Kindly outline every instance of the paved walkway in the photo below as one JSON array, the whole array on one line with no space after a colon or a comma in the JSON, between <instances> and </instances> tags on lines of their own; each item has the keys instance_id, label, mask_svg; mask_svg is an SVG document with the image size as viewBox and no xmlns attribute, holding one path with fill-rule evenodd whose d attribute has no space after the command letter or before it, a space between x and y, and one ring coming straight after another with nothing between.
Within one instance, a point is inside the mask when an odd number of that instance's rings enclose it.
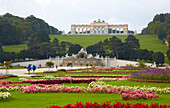
<instances>
[{"instance_id":1,"label":"paved walkway","mask_svg":"<svg viewBox=\"0 0 170 108\"><path fill-rule=\"evenodd\" d=\"M33 76L34 74L29 75L24 73L28 73L27 69L8 69L8 73L11 74L17 75L20 76ZM85 67L58 67L57 69L55 68L50 68L50 70L51 71L55 71L59 69L74 69L87 68ZM36 72L41 72L48 71L49 69L47 68L38 68L38 70L37 68L35 72L38 73ZM0 73L1 73L5 74L6 72L6 70L4 69L0 69ZM32 73L33 73L33 71L29 71Z\"/></svg>"}]
</instances>

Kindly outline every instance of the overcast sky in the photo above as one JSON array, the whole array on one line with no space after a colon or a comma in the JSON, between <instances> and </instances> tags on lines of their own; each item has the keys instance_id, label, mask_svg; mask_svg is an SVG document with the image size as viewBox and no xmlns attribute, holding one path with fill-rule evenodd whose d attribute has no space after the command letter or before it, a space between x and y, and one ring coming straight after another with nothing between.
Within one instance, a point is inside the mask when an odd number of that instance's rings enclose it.
<instances>
[{"instance_id":1,"label":"overcast sky","mask_svg":"<svg viewBox=\"0 0 170 108\"><path fill-rule=\"evenodd\" d=\"M153 18L156 14L165 13L170 13L170 0L0 0L0 14L2 15L8 12L14 15L20 16L22 17L26 17L30 15L33 15L44 20L51 25L59 29L60 30L65 30L66 32L70 31L71 27L71 24L89 24L95 20L99 19L104 20L110 24L128 24L130 30L135 30L139 33L141 32L142 28L146 27L147 25Z\"/></svg>"}]
</instances>

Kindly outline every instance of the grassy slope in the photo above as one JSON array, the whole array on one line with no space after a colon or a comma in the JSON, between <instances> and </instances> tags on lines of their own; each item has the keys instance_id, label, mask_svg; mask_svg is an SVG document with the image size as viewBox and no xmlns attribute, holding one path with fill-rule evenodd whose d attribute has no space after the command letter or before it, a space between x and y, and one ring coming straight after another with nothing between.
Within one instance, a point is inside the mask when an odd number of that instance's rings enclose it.
<instances>
[{"instance_id":1,"label":"grassy slope","mask_svg":"<svg viewBox=\"0 0 170 108\"><path fill-rule=\"evenodd\" d=\"M90 45L92 45L99 42L100 41L102 41L107 38L111 38L113 36L111 35L50 35L51 40L52 42L54 38L58 38L60 42L62 41L66 41L70 42L74 44L79 44L85 48ZM138 38L140 42L141 48L141 49L145 49L152 50L156 52L163 52L165 55L168 48L168 47L164 45L161 41L154 37L154 35L136 35L136 38ZM28 48L26 44L28 42L24 42L24 43L19 45L15 45L3 46L3 50L5 51L14 52L19 52L21 50L26 49ZM118 34L117 37L119 37L123 42L127 37L127 35L122 35L118 36Z\"/></svg>"},{"instance_id":2,"label":"grassy slope","mask_svg":"<svg viewBox=\"0 0 170 108\"><path fill-rule=\"evenodd\" d=\"M10 45L1 47L3 48L3 51L8 52L15 52L19 53L21 50L28 49L27 43L29 42L27 41L23 41L23 43L18 45Z\"/></svg>"},{"instance_id":3,"label":"grassy slope","mask_svg":"<svg viewBox=\"0 0 170 108\"><path fill-rule=\"evenodd\" d=\"M19 53L20 51L28 48L29 47L25 44L22 44L18 45L10 45L1 47L3 48L3 51L8 52L15 52Z\"/></svg>"},{"instance_id":4,"label":"grassy slope","mask_svg":"<svg viewBox=\"0 0 170 108\"><path fill-rule=\"evenodd\" d=\"M111 35L63 35L65 36L61 35L50 35L51 40L52 42L54 38L58 38L60 42L63 41L67 41L75 44L79 44L85 48L90 45L92 45L99 42L100 41L102 41L107 38L111 38L113 36ZM168 48L168 47L162 43L159 39L154 37L154 35L136 35L136 38L138 38L141 46L141 49L145 49L152 50L156 52L163 52L165 55ZM119 37L124 43L124 41L127 37L127 35L117 35L118 39Z\"/></svg>"}]
</instances>

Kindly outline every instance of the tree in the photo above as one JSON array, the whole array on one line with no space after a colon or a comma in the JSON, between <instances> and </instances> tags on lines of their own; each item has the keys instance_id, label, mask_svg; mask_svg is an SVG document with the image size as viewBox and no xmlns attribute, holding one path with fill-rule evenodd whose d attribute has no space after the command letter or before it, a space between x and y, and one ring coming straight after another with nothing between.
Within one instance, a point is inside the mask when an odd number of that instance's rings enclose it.
<instances>
[{"instance_id":1,"label":"tree","mask_svg":"<svg viewBox=\"0 0 170 108\"><path fill-rule=\"evenodd\" d=\"M168 35L167 38L169 48L170 50L170 35Z\"/></svg>"},{"instance_id":2,"label":"tree","mask_svg":"<svg viewBox=\"0 0 170 108\"><path fill-rule=\"evenodd\" d=\"M39 45L39 53L42 58L48 58L50 56L54 56L55 54L55 50L53 48L52 44L48 42L44 42L40 44Z\"/></svg>"},{"instance_id":3,"label":"tree","mask_svg":"<svg viewBox=\"0 0 170 108\"><path fill-rule=\"evenodd\" d=\"M24 61L27 56L28 58L28 51L26 50L21 50L19 54L21 58L23 58Z\"/></svg>"},{"instance_id":4,"label":"tree","mask_svg":"<svg viewBox=\"0 0 170 108\"><path fill-rule=\"evenodd\" d=\"M157 52L153 54L152 57L153 62L156 62L156 64L163 64L164 62L164 58L165 60L164 54L160 52Z\"/></svg>"},{"instance_id":5,"label":"tree","mask_svg":"<svg viewBox=\"0 0 170 108\"><path fill-rule=\"evenodd\" d=\"M1 41L0 42L0 52L3 52Z\"/></svg>"},{"instance_id":6,"label":"tree","mask_svg":"<svg viewBox=\"0 0 170 108\"><path fill-rule=\"evenodd\" d=\"M144 60L139 61L136 65L138 65L138 67L146 67Z\"/></svg>"},{"instance_id":7,"label":"tree","mask_svg":"<svg viewBox=\"0 0 170 108\"><path fill-rule=\"evenodd\" d=\"M80 64L81 68L83 65L81 62Z\"/></svg>"},{"instance_id":8,"label":"tree","mask_svg":"<svg viewBox=\"0 0 170 108\"><path fill-rule=\"evenodd\" d=\"M59 46L59 40L56 38L55 37L52 43L53 47L55 47L56 50L58 50Z\"/></svg>"},{"instance_id":9,"label":"tree","mask_svg":"<svg viewBox=\"0 0 170 108\"><path fill-rule=\"evenodd\" d=\"M86 64L87 68L89 65L90 64Z\"/></svg>"},{"instance_id":10,"label":"tree","mask_svg":"<svg viewBox=\"0 0 170 108\"><path fill-rule=\"evenodd\" d=\"M12 67L11 63L13 62L7 61L6 61L0 65L5 66L6 70L6 74L9 72L7 71L9 67Z\"/></svg>"},{"instance_id":11,"label":"tree","mask_svg":"<svg viewBox=\"0 0 170 108\"><path fill-rule=\"evenodd\" d=\"M68 53L71 54L77 54L79 52L77 51L81 51L79 50L83 47L78 44L74 44L76 45L73 45L69 48Z\"/></svg>"},{"instance_id":12,"label":"tree","mask_svg":"<svg viewBox=\"0 0 170 108\"><path fill-rule=\"evenodd\" d=\"M72 66L72 63L68 63L67 66Z\"/></svg>"},{"instance_id":13,"label":"tree","mask_svg":"<svg viewBox=\"0 0 170 108\"><path fill-rule=\"evenodd\" d=\"M169 32L170 28L170 13L161 14L163 13L159 14L155 15L155 16L152 22L149 23L147 27L142 30L142 34L155 34L155 36L157 36L160 40L164 40L169 34L170 36Z\"/></svg>"},{"instance_id":14,"label":"tree","mask_svg":"<svg viewBox=\"0 0 170 108\"><path fill-rule=\"evenodd\" d=\"M29 41L27 45L29 46L27 47L33 48L37 48L39 43L48 42L49 42L50 39L48 35L45 31L39 31L37 32L32 34L30 37Z\"/></svg>"},{"instance_id":15,"label":"tree","mask_svg":"<svg viewBox=\"0 0 170 108\"><path fill-rule=\"evenodd\" d=\"M167 56L170 61L170 50L167 51Z\"/></svg>"},{"instance_id":16,"label":"tree","mask_svg":"<svg viewBox=\"0 0 170 108\"><path fill-rule=\"evenodd\" d=\"M55 64L52 62L46 62L46 66L49 67L49 72L50 70L50 68Z\"/></svg>"},{"instance_id":17,"label":"tree","mask_svg":"<svg viewBox=\"0 0 170 108\"><path fill-rule=\"evenodd\" d=\"M125 44L130 48L136 48L136 49L140 48L139 39L138 39L132 35L129 35L125 40Z\"/></svg>"}]
</instances>

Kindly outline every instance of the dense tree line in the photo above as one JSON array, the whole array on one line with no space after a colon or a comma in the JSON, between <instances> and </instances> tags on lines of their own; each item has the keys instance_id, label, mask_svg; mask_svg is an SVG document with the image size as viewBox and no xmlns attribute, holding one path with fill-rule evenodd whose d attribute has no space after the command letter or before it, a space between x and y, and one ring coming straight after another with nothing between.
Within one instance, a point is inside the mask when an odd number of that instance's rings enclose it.
<instances>
[{"instance_id":1,"label":"dense tree line","mask_svg":"<svg viewBox=\"0 0 170 108\"><path fill-rule=\"evenodd\" d=\"M147 27L142 30L142 34L156 34L154 35L158 36L159 39L164 41L164 39L167 39L167 36L170 35L170 13L163 14L162 12L162 14L158 14L154 17L153 21L150 22Z\"/></svg>"},{"instance_id":2,"label":"dense tree line","mask_svg":"<svg viewBox=\"0 0 170 108\"><path fill-rule=\"evenodd\" d=\"M135 60L139 59L140 60L146 60L152 62L156 62L157 64L162 63L160 64L164 63L164 55L160 52L154 53L153 51L149 51L146 49L139 49L140 47L139 40L134 37L135 36L129 35L125 40L125 42L122 42L121 39L118 38L114 36L113 37L109 39L105 39L103 42L101 41L96 44L89 46L86 49L87 52L93 54L91 55L95 55L97 53L102 56L104 56L117 57L118 59Z\"/></svg>"},{"instance_id":3,"label":"dense tree line","mask_svg":"<svg viewBox=\"0 0 170 108\"><path fill-rule=\"evenodd\" d=\"M1 16L0 17L0 40L2 45L8 45L19 44L26 40L34 33L40 31L44 31L48 34L61 34L62 32L55 28L51 26L49 26L46 22L41 19L37 18L32 15L26 18L19 17L17 16L13 16L12 14L6 13L5 15Z\"/></svg>"},{"instance_id":4,"label":"dense tree line","mask_svg":"<svg viewBox=\"0 0 170 108\"><path fill-rule=\"evenodd\" d=\"M53 42L50 42L49 34L44 31L38 31L34 33L29 37L27 46L28 45L29 48L26 50L21 50L20 53L11 52L13 53L5 52L3 52L1 43L0 46L0 62L2 63L4 61L10 61L10 60L14 61L14 59L20 59L25 60L25 58L43 59L49 58L51 55L51 57L60 56L65 56L67 52L70 55L78 53L78 51L83 47L78 44L73 44L69 42L62 41L60 44L59 41L57 38L54 38Z\"/></svg>"}]
</instances>

